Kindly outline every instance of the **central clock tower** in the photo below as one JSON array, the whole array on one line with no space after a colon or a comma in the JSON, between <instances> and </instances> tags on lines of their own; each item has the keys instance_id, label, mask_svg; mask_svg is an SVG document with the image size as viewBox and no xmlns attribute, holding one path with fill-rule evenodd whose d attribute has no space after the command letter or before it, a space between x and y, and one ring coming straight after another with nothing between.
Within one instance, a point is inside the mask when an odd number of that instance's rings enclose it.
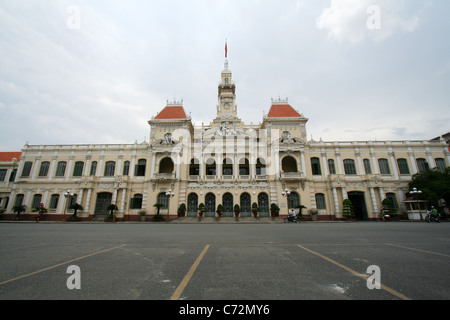
<instances>
[{"instance_id":1,"label":"central clock tower","mask_svg":"<svg viewBox=\"0 0 450 320\"><path fill-rule=\"evenodd\" d=\"M236 87L232 80L232 72L229 70L227 56L224 65L224 69L221 74L221 81L218 86L218 95L217 116L217 120L240 121L237 117L236 92Z\"/></svg>"}]
</instances>

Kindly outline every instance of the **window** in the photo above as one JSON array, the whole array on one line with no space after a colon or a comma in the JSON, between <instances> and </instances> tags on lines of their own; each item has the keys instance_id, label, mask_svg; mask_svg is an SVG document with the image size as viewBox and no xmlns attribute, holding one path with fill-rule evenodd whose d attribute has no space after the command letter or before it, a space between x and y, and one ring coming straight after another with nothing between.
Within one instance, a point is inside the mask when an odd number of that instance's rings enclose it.
<instances>
[{"instance_id":1,"label":"window","mask_svg":"<svg viewBox=\"0 0 450 320\"><path fill-rule=\"evenodd\" d=\"M417 159L417 163L419 171L420 172L428 171L429 170L429 166L426 160L422 158L418 158L420 159Z\"/></svg>"},{"instance_id":2,"label":"window","mask_svg":"<svg viewBox=\"0 0 450 320\"><path fill-rule=\"evenodd\" d=\"M143 196L142 194L135 194L133 198L131 198L130 207L130 209L140 209L142 208L142 204Z\"/></svg>"},{"instance_id":3,"label":"window","mask_svg":"<svg viewBox=\"0 0 450 320\"><path fill-rule=\"evenodd\" d=\"M319 158L318 158L314 157L316 158L311 158L311 163L312 171L313 175L321 175L321 171L320 162Z\"/></svg>"},{"instance_id":4,"label":"window","mask_svg":"<svg viewBox=\"0 0 450 320\"><path fill-rule=\"evenodd\" d=\"M325 196L324 194L320 193L315 195L316 205L317 209L326 209Z\"/></svg>"},{"instance_id":5,"label":"window","mask_svg":"<svg viewBox=\"0 0 450 320\"><path fill-rule=\"evenodd\" d=\"M282 163L282 170L286 173L294 173L298 172L297 169L297 164L296 160L292 157L291 156L287 156L283 158Z\"/></svg>"},{"instance_id":6,"label":"window","mask_svg":"<svg viewBox=\"0 0 450 320\"><path fill-rule=\"evenodd\" d=\"M55 176L60 177L64 176L67 163L64 161L60 161L59 163L58 161L57 168Z\"/></svg>"},{"instance_id":7,"label":"window","mask_svg":"<svg viewBox=\"0 0 450 320\"><path fill-rule=\"evenodd\" d=\"M91 165L90 174L90 176L94 176L96 175L97 161L93 161Z\"/></svg>"},{"instance_id":8,"label":"window","mask_svg":"<svg viewBox=\"0 0 450 320\"><path fill-rule=\"evenodd\" d=\"M364 159L363 162L366 175L367 174L372 174L371 164L369 159Z\"/></svg>"},{"instance_id":9,"label":"window","mask_svg":"<svg viewBox=\"0 0 450 320\"><path fill-rule=\"evenodd\" d=\"M73 176L78 177L82 176L83 166L84 168L84 162L80 161L77 161L75 164L74 170L73 172Z\"/></svg>"},{"instance_id":10,"label":"window","mask_svg":"<svg viewBox=\"0 0 450 320\"><path fill-rule=\"evenodd\" d=\"M105 165L104 176L114 176L115 170L115 162L113 161L107 161Z\"/></svg>"},{"instance_id":11,"label":"window","mask_svg":"<svg viewBox=\"0 0 450 320\"><path fill-rule=\"evenodd\" d=\"M23 194L19 194L16 196L15 205L15 206L19 206L23 205L24 196Z\"/></svg>"},{"instance_id":12,"label":"window","mask_svg":"<svg viewBox=\"0 0 450 320\"><path fill-rule=\"evenodd\" d=\"M390 170L388 162L388 160L383 158L378 160L381 174L390 174Z\"/></svg>"},{"instance_id":13,"label":"window","mask_svg":"<svg viewBox=\"0 0 450 320\"><path fill-rule=\"evenodd\" d=\"M159 193L159 194L157 198L157 203L161 204L163 205L162 209L167 209L168 207L168 198L165 193L166 192L163 192Z\"/></svg>"},{"instance_id":14,"label":"window","mask_svg":"<svg viewBox=\"0 0 450 320\"><path fill-rule=\"evenodd\" d=\"M200 172L199 164L199 160L195 158L194 157L191 161L190 167L189 170L189 175L194 176L198 176Z\"/></svg>"},{"instance_id":15,"label":"window","mask_svg":"<svg viewBox=\"0 0 450 320\"><path fill-rule=\"evenodd\" d=\"M345 159L344 162L344 170L346 175L356 175L356 172L355 161L351 159Z\"/></svg>"},{"instance_id":16,"label":"window","mask_svg":"<svg viewBox=\"0 0 450 320\"><path fill-rule=\"evenodd\" d=\"M51 197L50 204L49 208L52 209L57 209L58 204L59 200L59 194L52 194Z\"/></svg>"},{"instance_id":17,"label":"window","mask_svg":"<svg viewBox=\"0 0 450 320\"><path fill-rule=\"evenodd\" d=\"M7 173L7 169L0 169L0 181L5 181L6 173Z\"/></svg>"},{"instance_id":18,"label":"window","mask_svg":"<svg viewBox=\"0 0 450 320\"><path fill-rule=\"evenodd\" d=\"M329 159L328 161L329 173L332 174L336 174L335 162L334 159Z\"/></svg>"},{"instance_id":19,"label":"window","mask_svg":"<svg viewBox=\"0 0 450 320\"><path fill-rule=\"evenodd\" d=\"M22 172L22 177L27 177L29 176L31 171L32 163L31 161L26 161L24 164L24 166Z\"/></svg>"},{"instance_id":20,"label":"window","mask_svg":"<svg viewBox=\"0 0 450 320\"><path fill-rule=\"evenodd\" d=\"M15 169L11 172L9 182L14 182L17 172L17 169Z\"/></svg>"},{"instance_id":21,"label":"window","mask_svg":"<svg viewBox=\"0 0 450 320\"><path fill-rule=\"evenodd\" d=\"M295 208L300 205L300 197L298 193L296 192L291 192L290 196L289 194L289 198L288 205L289 209Z\"/></svg>"},{"instance_id":22,"label":"window","mask_svg":"<svg viewBox=\"0 0 450 320\"><path fill-rule=\"evenodd\" d=\"M32 207L33 209L38 208L40 204L42 199L42 195L40 194L35 194L33 197L32 203Z\"/></svg>"},{"instance_id":23,"label":"window","mask_svg":"<svg viewBox=\"0 0 450 320\"><path fill-rule=\"evenodd\" d=\"M222 173L224 176L229 175L233 175L233 167L231 159L227 158L225 160L224 158L223 164Z\"/></svg>"},{"instance_id":24,"label":"window","mask_svg":"<svg viewBox=\"0 0 450 320\"><path fill-rule=\"evenodd\" d=\"M128 176L129 175L130 161L125 161L124 163L123 174L124 176Z\"/></svg>"},{"instance_id":25,"label":"window","mask_svg":"<svg viewBox=\"0 0 450 320\"><path fill-rule=\"evenodd\" d=\"M401 158L397 160L397 162L400 174L409 175L410 173L410 172L407 160L403 158Z\"/></svg>"},{"instance_id":26,"label":"window","mask_svg":"<svg viewBox=\"0 0 450 320\"><path fill-rule=\"evenodd\" d=\"M135 169L135 175L138 176L145 176L146 166L146 160L144 159L139 159Z\"/></svg>"},{"instance_id":27,"label":"window","mask_svg":"<svg viewBox=\"0 0 450 320\"><path fill-rule=\"evenodd\" d=\"M39 177L46 177L48 174L49 169L50 165L50 162L44 161L46 162L42 162L40 168L39 173Z\"/></svg>"},{"instance_id":28,"label":"window","mask_svg":"<svg viewBox=\"0 0 450 320\"><path fill-rule=\"evenodd\" d=\"M435 158L436 166L441 173L445 172L446 167L445 163L445 159L441 158L437 158L436 160Z\"/></svg>"}]
</instances>

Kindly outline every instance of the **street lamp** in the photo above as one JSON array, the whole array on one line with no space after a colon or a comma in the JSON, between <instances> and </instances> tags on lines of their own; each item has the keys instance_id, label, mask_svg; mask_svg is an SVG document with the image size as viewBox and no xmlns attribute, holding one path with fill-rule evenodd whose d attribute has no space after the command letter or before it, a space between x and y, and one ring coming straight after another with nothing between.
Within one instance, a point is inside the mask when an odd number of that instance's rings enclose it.
<instances>
[{"instance_id":1,"label":"street lamp","mask_svg":"<svg viewBox=\"0 0 450 320\"><path fill-rule=\"evenodd\" d=\"M65 217L67 209L67 208L70 202L70 199L75 195L69 190L67 190L64 194L65 199L66 203L64 207L64 218L63 218L65 221Z\"/></svg>"},{"instance_id":2,"label":"street lamp","mask_svg":"<svg viewBox=\"0 0 450 320\"><path fill-rule=\"evenodd\" d=\"M170 190L166 192L166 195L168 199L167 214L167 222L169 222L169 210L170 202L170 198L174 197L176 195L171 191L173 190Z\"/></svg>"},{"instance_id":3,"label":"street lamp","mask_svg":"<svg viewBox=\"0 0 450 320\"><path fill-rule=\"evenodd\" d=\"M412 194L416 199L417 203L419 207L419 212L420 220L422 220L421 209L421 207L419 201L419 195L422 194L422 191L417 189L418 188L413 188L413 190L409 192L411 193L409 194Z\"/></svg>"},{"instance_id":4,"label":"street lamp","mask_svg":"<svg viewBox=\"0 0 450 320\"><path fill-rule=\"evenodd\" d=\"M290 189L289 191L286 187L285 191L284 191L281 193L284 198L285 196L287 200L286 204L287 202L287 208L288 216L289 218L289 195L291 194Z\"/></svg>"}]
</instances>

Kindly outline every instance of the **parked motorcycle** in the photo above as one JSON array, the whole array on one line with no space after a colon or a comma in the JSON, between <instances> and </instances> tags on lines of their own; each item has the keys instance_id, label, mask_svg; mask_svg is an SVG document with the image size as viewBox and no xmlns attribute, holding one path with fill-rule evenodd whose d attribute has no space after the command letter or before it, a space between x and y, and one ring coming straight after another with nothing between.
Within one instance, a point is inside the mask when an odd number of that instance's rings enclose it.
<instances>
[{"instance_id":1,"label":"parked motorcycle","mask_svg":"<svg viewBox=\"0 0 450 320\"><path fill-rule=\"evenodd\" d=\"M289 216L285 218L284 219L284 223L295 223L299 222L299 220L297 216Z\"/></svg>"}]
</instances>

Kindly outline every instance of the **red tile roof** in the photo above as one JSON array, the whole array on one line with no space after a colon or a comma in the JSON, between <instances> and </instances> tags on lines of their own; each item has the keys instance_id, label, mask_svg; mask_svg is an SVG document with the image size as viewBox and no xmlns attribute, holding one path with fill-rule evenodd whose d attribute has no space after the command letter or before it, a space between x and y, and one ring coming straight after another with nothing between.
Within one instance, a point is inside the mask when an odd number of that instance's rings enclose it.
<instances>
[{"instance_id":1,"label":"red tile roof","mask_svg":"<svg viewBox=\"0 0 450 320\"><path fill-rule=\"evenodd\" d=\"M13 158L17 158L15 159L20 160L21 154L23 153L19 152L0 152L0 161L12 161Z\"/></svg>"},{"instance_id":2,"label":"red tile roof","mask_svg":"<svg viewBox=\"0 0 450 320\"><path fill-rule=\"evenodd\" d=\"M273 104L271 108L268 115L269 118L285 118L300 117L302 116L289 105L287 104Z\"/></svg>"},{"instance_id":3,"label":"red tile roof","mask_svg":"<svg viewBox=\"0 0 450 320\"><path fill-rule=\"evenodd\" d=\"M167 106L154 118L157 120L179 119L186 119L187 117L183 107L181 106Z\"/></svg>"}]
</instances>

